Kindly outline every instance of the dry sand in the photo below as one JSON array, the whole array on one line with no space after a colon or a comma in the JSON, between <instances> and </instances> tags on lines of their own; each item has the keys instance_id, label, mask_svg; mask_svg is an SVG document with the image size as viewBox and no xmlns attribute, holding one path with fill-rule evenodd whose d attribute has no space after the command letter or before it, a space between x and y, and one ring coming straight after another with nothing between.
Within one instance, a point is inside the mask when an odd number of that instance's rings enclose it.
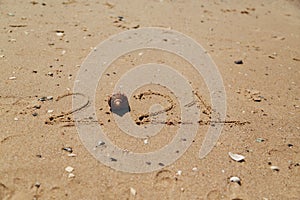
<instances>
[{"instance_id":1,"label":"dry sand","mask_svg":"<svg viewBox=\"0 0 300 200\"><path fill-rule=\"evenodd\" d=\"M300 1L275 0L271 1L186 1L174 0L90 1L76 0L56 1L52 0L20 1L1 0L0 5L0 61L1 69L0 78L0 199L263 199L267 200L300 199L300 127L299 104L300 24ZM79 138L71 115L55 120L50 124L45 124L51 115L57 115L72 109L72 99L70 95L55 102L57 97L72 91L79 67L92 48L112 35L136 27L164 27L179 31L193 38L207 50L218 67L223 78L227 96L227 121L250 122L245 124L226 124L216 146L205 159L200 160L197 155L208 125L201 125L194 142L185 154L173 164L158 171L142 174L133 174L115 171L99 162L86 150ZM136 141L118 131L113 131L110 136L119 145L139 151L148 151L164 145L173 135L160 134L161 139L154 139L146 148L138 148L144 141ZM107 132L115 126L111 114L104 114L109 111L105 95L110 92L109 83L117 80L120 73L115 76L104 77L98 89L108 92L101 96L97 96L100 110L97 114ZM168 57L150 52L144 61L157 62ZM245 155L245 162L235 162L228 155L228 151ZM125 57L120 61L125 66L139 63L131 57ZM197 78L193 77L192 69L183 71L191 80L192 84L196 84ZM204 86L197 89L208 103L209 97ZM176 130L176 126L168 125L163 131L171 134ZM69 157L63 147L71 147L76 157ZM241 185L228 181L234 175L241 179ZM75 177L68 177L69 173L64 170L68 166L72 166ZM53 96L54 100L41 102L36 100L45 96ZM142 107L131 98L137 112ZM154 103L163 99L155 98L145 103ZM242 59L244 64L238 65L233 61ZM270 166L278 166L279 170L271 170ZM118 16L122 16L124 20L118 22ZM58 37L57 32L64 32ZM168 92L160 89L161 93ZM259 102L254 100L260 98Z\"/></svg>"}]
</instances>

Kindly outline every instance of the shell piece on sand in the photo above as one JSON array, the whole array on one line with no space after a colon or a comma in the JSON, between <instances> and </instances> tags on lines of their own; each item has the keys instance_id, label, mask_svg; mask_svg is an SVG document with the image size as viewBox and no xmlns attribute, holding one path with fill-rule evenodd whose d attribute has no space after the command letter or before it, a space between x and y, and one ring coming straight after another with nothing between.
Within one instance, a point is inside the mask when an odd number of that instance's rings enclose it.
<instances>
[{"instance_id":1,"label":"shell piece on sand","mask_svg":"<svg viewBox=\"0 0 300 200\"><path fill-rule=\"evenodd\" d=\"M230 157L234 160L238 162L244 161L245 157L243 155L235 154L231 152L228 153Z\"/></svg>"},{"instance_id":2,"label":"shell piece on sand","mask_svg":"<svg viewBox=\"0 0 300 200\"><path fill-rule=\"evenodd\" d=\"M235 182L239 184L240 184L240 180L241 181L239 177L236 177L234 176L230 178L230 182Z\"/></svg>"},{"instance_id":3,"label":"shell piece on sand","mask_svg":"<svg viewBox=\"0 0 300 200\"><path fill-rule=\"evenodd\" d=\"M137 192L136 191L135 189L131 187L130 189L130 193L134 196L135 196Z\"/></svg>"},{"instance_id":4,"label":"shell piece on sand","mask_svg":"<svg viewBox=\"0 0 300 200\"><path fill-rule=\"evenodd\" d=\"M270 169L274 171L279 171L281 169L277 166L270 166Z\"/></svg>"},{"instance_id":5,"label":"shell piece on sand","mask_svg":"<svg viewBox=\"0 0 300 200\"><path fill-rule=\"evenodd\" d=\"M65 168L66 171L70 173L74 170L74 168L70 166L69 166Z\"/></svg>"}]
</instances>

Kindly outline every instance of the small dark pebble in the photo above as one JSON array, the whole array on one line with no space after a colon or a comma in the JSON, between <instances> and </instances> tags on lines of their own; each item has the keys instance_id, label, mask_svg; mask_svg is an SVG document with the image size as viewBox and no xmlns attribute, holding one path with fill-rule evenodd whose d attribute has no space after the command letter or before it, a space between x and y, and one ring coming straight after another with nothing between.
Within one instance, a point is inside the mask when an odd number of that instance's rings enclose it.
<instances>
[{"instance_id":1,"label":"small dark pebble","mask_svg":"<svg viewBox=\"0 0 300 200\"><path fill-rule=\"evenodd\" d=\"M286 146L290 147L293 147L293 144L289 144Z\"/></svg>"},{"instance_id":2,"label":"small dark pebble","mask_svg":"<svg viewBox=\"0 0 300 200\"><path fill-rule=\"evenodd\" d=\"M31 71L34 73L37 73L37 71L35 70Z\"/></svg>"},{"instance_id":3,"label":"small dark pebble","mask_svg":"<svg viewBox=\"0 0 300 200\"><path fill-rule=\"evenodd\" d=\"M236 64L243 64L243 61L241 60L237 60L233 62Z\"/></svg>"},{"instance_id":4,"label":"small dark pebble","mask_svg":"<svg viewBox=\"0 0 300 200\"><path fill-rule=\"evenodd\" d=\"M116 162L117 160L117 159L110 157L112 158L110 158L112 162Z\"/></svg>"},{"instance_id":5,"label":"small dark pebble","mask_svg":"<svg viewBox=\"0 0 300 200\"><path fill-rule=\"evenodd\" d=\"M32 117L33 115L34 117L38 115L38 113L34 112L36 113L32 113Z\"/></svg>"},{"instance_id":6,"label":"small dark pebble","mask_svg":"<svg viewBox=\"0 0 300 200\"><path fill-rule=\"evenodd\" d=\"M35 157L42 158L42 155L38 154L39 155L35 155L37 156Z\"/></svg>"},{"instance_id":7,"label":"small dark pebble","mask_svg":"<svg viewBox=\"0 0 300 200\"><path fill-rule=\"evenodd\" d=\"M162 163L157 164L160 166L166 166Z\"/></svg>"},{"instance_id":8,"label":"small dark pebble","mask_svg":"<svg viewBox=\"0 0 300 200\"><path fill-rule=\"evenodd\" d=\"M42 185L38 182L36 182L34 186L38 188Z\"/></svg>"},{"instance_id":9,"label":"small dark pebble","mask_svg":"<svg viewBox=\"0 0 300 200\"><path fill-rule=\"evenodd\" d=\"M151 165L151 162L146 162L147 165Z\"/></svg>"},{"instance_id":10,"label":"small dark pebble","mask_svg":"<svg viewBox=\"0 0 300 200\"><path fill-rule=\"evenodd\" d=\"M34 108L36 109L40 109L41 107L41 105L35 105Z\"/></svg>"},{"instance_id":11,"label":"small dark pebble","mask_svg":"<svg viewBox=\"0 0 300 200\"><path fill-rule=\"evenodd\" d=\"M124 17L122 16L118 16L118 20L121 21L125 20L124 19Z\"/></svg>"}]
</instances>

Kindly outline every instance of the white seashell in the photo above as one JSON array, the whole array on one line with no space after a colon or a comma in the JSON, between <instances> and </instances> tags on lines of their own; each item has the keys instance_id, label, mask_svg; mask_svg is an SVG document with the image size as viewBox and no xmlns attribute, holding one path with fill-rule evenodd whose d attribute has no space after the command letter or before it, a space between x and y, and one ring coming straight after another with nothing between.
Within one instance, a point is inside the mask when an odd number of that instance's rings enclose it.
<instances>
[{"instance_id":1,"label":"white seashell","mask_svg":"<svg viewBox=\"0 0 300 200\"><path fill-rule=\"evenodd\" d=\"M230 182L235 182L240 184L240 180L241 181L239 177L234 177L236 176L230 178Z\"/></svg>"},{"instance_id":2,"label":"white seashell","mask_svg":"<svg viewBox=\"0 0 300 200\"><path fill-rule=\"evenodd\" d=\"M270 169L274 171L279 171L280 170L278 166L270 166Z\"/></svg>"},{"instance_id":3,"label":"white seashell","mask_svg":"<svg viewBox=\"0 0 300 200\"><path fill-rule=\"evenodd\" d=\"M71 172L68 176L68 178L74 178L76 176L72 173Z\"/></svg>"},{"instance_id":4,"label":"white seashell","mask_svg":"<svg viewBox=\"0 0 300 200\"><path fill-rule=\"evenodd\" d=\"M231 152L228 153L231 158L236 161L239 162L243 161L245 158L243 155L235 154Z\"/></svg>"},{"instance_id":5,"label":"white seashell","mask_svg":"<svg viewBox=\"0 0 300 200\"><path fill-rule=\"evenodd\" d=\"M176 174L176 175L181 176L182 175L182 171L180 170L178 170Z\"/></svg>"},{"instance_id":6,"label":"white seashell","mask_svg":"<svg viewBox=\"0 0 300 200\"><path fill-rule=\"evenodd\" d=\"M10 77L7 79L11 80L15 80L17 78L15 77Z\"/></svg>"},{"instance_id":7,"label":"white seashell","mask_svg":"<svg viewBox=\"0 0 300 200\"><path fill-rule=\"evenodd\" d=\"M130 189L130 193L134 196L135 196L137 192L136 191L135 189L131 187Z\"/></svg>"},{"instance_id":8,"label":"white seashell","mask_svg":"<svg viewBox=\"0 0 300 200\"><path fill-rule=\"evenodd\" d=\"M60 37L64 36L64 33L62 32L56 32L56 34L59 38Z\"/></svg>"},{"instance_id":9,"label":"white seashell","mask_svg":"<svg viewBox=\"0 0 300 200\"><path fill-rule=\"evenodd\" d=\"M143 141L145 145L148 144L148 139L144 139L144 141Z\"/></svg>"},{"instance_id":10,"label":"white seashell","mask_svg":"<svg viewBox=\"0 0 300 200\"><path fill-rule=\"evenodd\" d=\"M74 170L74 168L70 166L69 166L65 168L66 171L70 173Z\"/></svg>"}]
</instances>

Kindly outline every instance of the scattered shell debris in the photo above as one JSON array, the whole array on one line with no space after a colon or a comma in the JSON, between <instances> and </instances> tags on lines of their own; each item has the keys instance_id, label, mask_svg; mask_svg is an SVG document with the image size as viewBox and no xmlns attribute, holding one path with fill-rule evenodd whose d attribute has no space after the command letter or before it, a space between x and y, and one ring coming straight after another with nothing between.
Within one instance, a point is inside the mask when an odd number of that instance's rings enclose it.
<instances>
[{"instance_id":1,"label":"scattered shell debris","mask_svg":"<svg viewBox=\"0 0 300 200\"><path fill-rule=\"evenodd\" d=\"M176 174L176 175L181 176L182 175L182 171L180 170L178 170Z\"/></svg>"},{"instance_id":2,"label":"scattered shell debris","mask_svg":"<svg viewBox=\"0 0 300 200\"><path fill-rule=\"evenodd\" d=\"M144 139L143 141L145 145L149 143L148 139Z\"/></svg>"},{"instance_id":3,"label":"scattered shell debris","mask_svg":"<svg viewBox=\"0 0 300 200\"><path fill-rule=\"evenodd\" d=\"M68 178L74 178L76 176L72 173L70 173L69 175L68 173Z\"/></svg>"},{"instance_id":4,"label":"scattered shell debris","mask_svg":"<svg viewBox=\"0 0 300 200\"><path fill-rule=\"evenodd\" d=\"M130 188L130 193L134 196L136 196L137 193L135 189L131 187Z\"/></svg>"},{"instance_id":5,"label":"scattered shell debris","mask_svg":"<svg viewBox=\"0 0 300 200\"><path fill-rule=\"evenodd\" d=\"M262 138L258 138L257 137L256 142L260 143L265 141L266 140Z\"/></svg>"},{"instance_id":6,"label":"scattered shell debris","mask_svg":"<svg viewBox=\"0 0 300 200\"><path fill-rule=\"evenodd\" d=\"M105 142L104 142L100 140L100 142L99 140L96 146L97 147L105 145Z\"/></svg>"},{"instance_id":7,"label":"scattered shell debris","mask_svg":"<svg viewBox=\"0 0 300 200\"><path fill-rule=\"evenodd\" d=\"M60 37L64 36L64 34L65 36L64 31L58 30L57 29L56 34L59 38Z\"/></svg>"},{"instance_id":8,"label":"scattered shell debris","mask_svg":"<svg viewBox=\"0 0 300 200\"><path fill-rule=\"evenodd\" d=\"M10 77L7 79L12 80L16 80L16 77L12 76L14 77Z\"/></svg>"},{"instance_id":9,"label":"scattered shell debris","mask_svg":"<svg viewBox=\"0 0 300 200\"><path fill-rule=\"evenodd\" d=\"M239 184L240 185L241 185L241 181L239 177L233 176L234 177L230 177L230 182L234 182Z\"/></svg>"},{"instance_id":10,"label":"scattered shell debris","mask_svg":"<svg viewBox=\"0 0 300 200\"><path fill-rule=\"evenodd\" d=\"M279 171L281 169L277 166L270 166L270 169L273 171Z\"/></svg>"},{"instance_id":11,"label":"scattered shell debris","mask_svg":"<svg viewBox=\"0 0 300 200\"><path fill-rule=\"evenodd\" d=\"M61 149L70 153L74 152L72 151L74 150L70 147L65 147Z\"/></svg>"},{"instance_id":12,"label":"scattered shell debris","mask_svg":"<svg viewBox=\"0 0 300 200\"><path fill-rule=\"evenodd\" d=\"M243 155L235 154L231 152L228 153L230 157L234 160L238 162L240 162L244 161L245 157Z\"/></svg>"},{"instance_id":13,"label":"scattered shell debris","mask_svg":"<svg viewBox=\"0 0 300 200\"><path fill-rule=\"evenodd\" d=\"M53 100L53 96L46 96L48 97L45 96L40 98L39 97L38 101L46 101Z\"/></svg>"},{"instance_id":14,"label":"scattered shell debris","mask_svg":"<svg viewBox=\"0 0 300 200\"><path fill-rule=\"evenodd\" d=\"M65 172L66 171L69 173L73 172L74 168L70 166L69 166L65 168Z\"/></svg>"}]
</instances>

